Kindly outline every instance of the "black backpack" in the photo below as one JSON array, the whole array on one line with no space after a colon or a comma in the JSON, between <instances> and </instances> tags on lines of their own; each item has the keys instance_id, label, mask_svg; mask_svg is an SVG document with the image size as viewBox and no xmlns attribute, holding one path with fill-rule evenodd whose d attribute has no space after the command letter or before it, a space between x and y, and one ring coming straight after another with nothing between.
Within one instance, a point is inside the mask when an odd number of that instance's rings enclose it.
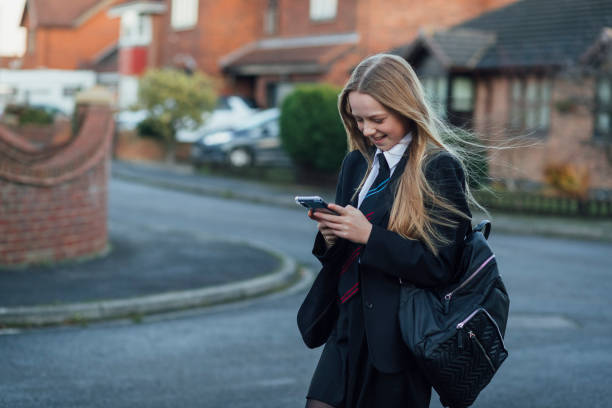
<instances>
[{"instance_id":1,"label":"black backpack","mask_svg":"<svg viewBox=\"0 0 612 408\"><path fill-rule=\"evenodd\" d=\"M505 332L509 308L508 294L499 274L495 257L487 241L492 224L486 219L473 229L466 238L458 272L459 280L449 287L435 290L419 288L412 285L402 285L400 296L399 321L403 339L438 394L443 405L447 407L460 408L471 406L479 393L490 381L497 370L508 355L503 339Z\"/></svg>"}]
</instances>

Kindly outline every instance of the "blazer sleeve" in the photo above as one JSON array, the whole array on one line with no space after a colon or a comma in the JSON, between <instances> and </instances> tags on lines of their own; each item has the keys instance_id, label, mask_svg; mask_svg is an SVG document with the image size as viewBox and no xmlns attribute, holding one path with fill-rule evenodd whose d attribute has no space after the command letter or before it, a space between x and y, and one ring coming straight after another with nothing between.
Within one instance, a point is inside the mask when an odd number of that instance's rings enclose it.
<instances>
[{"instance_id":1,"label":"blazer sleeve","mask_svg":"<svg viewBox=\"0 0 612 408\"><path fill-rule=\"evenodd\" d=\"M439 233L449 241L449 244L437 246L438 252L438 257L424 244L420 240L412 239L407 239L396 233L379 226L373 225L371 234L360 259L361 264L374 270L397 277L421 287L433 287L443 285L451 282L455 274L455 270L463 245L464 238L472 224L469 220L445 211L445 216L457 222L457 227L435 226ZM450 153L443 152L434 157L426 169L426 176L435 191L464 213L471 217L465 194L465 176L461 165Z\"/></svg>"},{"instance_id":2,"label":"blazer sleeve","mask_svg":"<svg viewBox=\"0 0 612 408\"><path fill-rule=\"evenodd\" d=\"M318 232L315 239L312 254L324 265L335 259L337 254L341 252L343 247L347 241L339 237L336 242L332 247L328 248L322 234ZM347 204L349 200L345 195L346 193L351 194L350 189L346 184L348 183L347 178L348 168L352 166L352 164L360 153L357 151L353 151L344 158L338 178L336 189L335 203L343 206Z\"/></svg>"}]
</instances>

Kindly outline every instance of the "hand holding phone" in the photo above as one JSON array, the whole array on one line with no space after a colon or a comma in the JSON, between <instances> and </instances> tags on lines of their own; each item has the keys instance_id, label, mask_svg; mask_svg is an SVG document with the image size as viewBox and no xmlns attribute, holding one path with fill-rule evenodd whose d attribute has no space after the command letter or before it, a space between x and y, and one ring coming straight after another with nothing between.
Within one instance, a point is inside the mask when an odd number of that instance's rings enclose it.
<instances>
[{"instance_id":1,"label":"hand holding phone","mask_svg":"<svg viewBox=\"0 0 612 408\"><path fill-rule=\"evenodd\" d=\"M338 215L337 213L333 211L328 208L328 203L319 196L296 196L295 201L296 203L314 211L323 211L331 214Z\"/></svg>"},{"instance_id":2,"label":"hand holding phone","mask_svg":"<svg viewBox=\"0 0 612 408\"><path fill-rule=\"evenodd\" d=\"M309 209L309 217L314 220L317 221L313 216L314 211L324 212L330 214L338 215L337 213L329 209L327 204L320 196L296 196L295 199L296 203ZM318 227L320 232L323 236L328 248L334 245L337 240L337 238L329 227L322 223L318 223Z\"/></svg>"}]
</instances>

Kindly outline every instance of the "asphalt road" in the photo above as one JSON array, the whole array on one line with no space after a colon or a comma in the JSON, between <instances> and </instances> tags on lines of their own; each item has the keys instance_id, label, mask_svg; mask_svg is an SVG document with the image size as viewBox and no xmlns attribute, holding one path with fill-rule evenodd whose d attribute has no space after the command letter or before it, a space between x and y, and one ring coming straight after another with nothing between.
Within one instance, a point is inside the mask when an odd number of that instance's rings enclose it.
<instances>
[{"instance_id":1,"label":"asphalt road","mask_svg":"<svg viewBox=\"0 0 612 408\"><path fill-rule=\"evenodd\" d=\"M299 287L288 292L236 304L144 318L141 322L119 321L72 327L1 332L0 342L0 407L199 407L272 408L303 407L306 390L320 350L308 350L303 346L295 324L295 314L306 289ZM510 355L498 374L476 402L475 407L612 407L612 316L610 295L612 291L611 244L497 234L491 237L511 299L511 315L506 340ZM317 268L310 251L315 228L302 211L204 197L169 191L113 180L110 186L109 220L112 230L147 227L159 233L187 230L222 238L256 241L279 249L311 268ZM440 407L435 397L430 407Z\"/></svg>"}]
</instances>

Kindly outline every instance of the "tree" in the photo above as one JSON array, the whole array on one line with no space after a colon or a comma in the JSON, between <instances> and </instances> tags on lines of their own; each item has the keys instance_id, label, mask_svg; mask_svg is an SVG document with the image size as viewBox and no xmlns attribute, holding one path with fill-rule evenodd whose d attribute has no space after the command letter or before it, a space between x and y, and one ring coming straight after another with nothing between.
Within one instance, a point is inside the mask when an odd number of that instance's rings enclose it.
<instances>
[{"instance_id":1,"label":"tree","mask_svg":"<svg viewBox=\"0 0 612 408\"><path fill-rule=\"evenodd\" d=\"M201 73L188 74L182 71L170 69L155 69L147 72L141 79L139 85L139 106L147 110L150 118L154 119L161 127L160 131L168 147L168 153L170 157L174 156L176 130L180 128L187 128L201 125L203 121L202 114L213 109L216 102L216 93L211 79Z\"/></svg>"}]
</instances>

